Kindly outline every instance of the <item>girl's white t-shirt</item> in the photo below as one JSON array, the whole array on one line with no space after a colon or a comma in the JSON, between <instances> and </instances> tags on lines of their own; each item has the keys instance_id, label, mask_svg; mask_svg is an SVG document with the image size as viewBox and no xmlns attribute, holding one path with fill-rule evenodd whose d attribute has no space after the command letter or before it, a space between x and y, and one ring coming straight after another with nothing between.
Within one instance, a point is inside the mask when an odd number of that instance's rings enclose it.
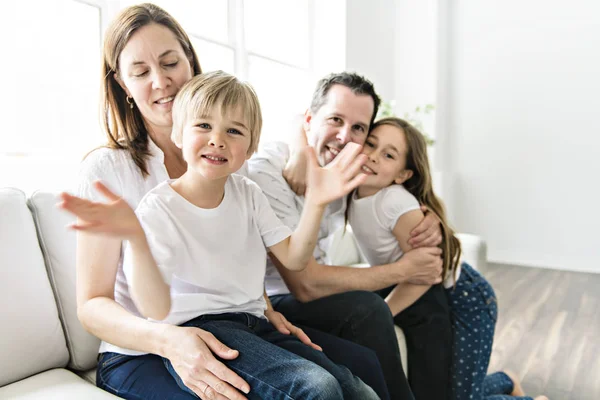
<instances>
[{"instance_id":1,"label":"girl's white t-shirt","mask_svg":"<svg viewBox=\"0 0 600 400\"><path fill-rule=\"evenodd\" d=\"M395 262L402 256L403 252L393 231L399 218L408 212L419 209L420 205L415 197L402 186L394 184L379 191L373 195L358 199L356 190L352 195L351 202L349 206L348 219L362 254L370 265L383 265ZM450 273L444 282L446 288L452 287L455 278ZM458 269L456 280L460 273Z\"/></svg>"}]
</instances>

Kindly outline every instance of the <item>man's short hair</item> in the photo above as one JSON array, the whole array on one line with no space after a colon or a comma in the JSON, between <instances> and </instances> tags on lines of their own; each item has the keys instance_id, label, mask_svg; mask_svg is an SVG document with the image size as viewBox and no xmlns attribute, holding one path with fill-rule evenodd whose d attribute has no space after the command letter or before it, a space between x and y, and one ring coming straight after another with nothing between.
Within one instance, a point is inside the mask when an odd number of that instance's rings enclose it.
<instances>
[{"instance_id":1,"label":"man's short hair","mask_svg":"<svg viewBox=\"0 0 600 400\"><path fill-rule=\"evenodd\" d=\"M224 114L238 109L242 110L246 126L250 130L251 142L248 151L248 155L254 154L258 147L262 125L262 115L258 97L250 84L222 71L214 71L195 76L182 87L176 96L172 110L173 128L171 139L175 142L180 142L182 137L185 124L191 120L205 116L217 107Z\"/></svg>"},{"instance_id":2,"label":"man's short hair","mask_svg":"<svg viewBox=\"0 0 600 400\"><path fill-rule=\"evenodd\" d=\"M319 81L313 95L310 109L312 113L316 113L323 105L326 102L328 93L331 87L335 85L342 85L348 87L355 95L368 95L373 99L374 105L373 114L369 124L373 123L378 111L381 101L379 97L375 91L374 86L371 82L362 76L355 73L345 72L340 73L333 73L328 75L320 80Z\"/></svg>"}]
</instances>

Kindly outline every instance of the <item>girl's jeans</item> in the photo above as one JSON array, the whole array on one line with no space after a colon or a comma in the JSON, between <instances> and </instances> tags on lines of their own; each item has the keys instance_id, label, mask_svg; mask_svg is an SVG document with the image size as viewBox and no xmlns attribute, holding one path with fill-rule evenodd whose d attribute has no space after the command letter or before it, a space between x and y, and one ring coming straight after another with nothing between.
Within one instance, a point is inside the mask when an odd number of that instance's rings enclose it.
<instances>
[{"instance_id":1,"label":"girl's jeans","mask_svg":"<svg viewBox=\"0 0 600 400\"><path fill-rule=\"evenodd\" d=\"M463 262L461 274L454 288L447 289L450 307L453 333L454 337L451 390L453 400L475 400L532 399L528 397L522 397L506 396L513 391L513 383L507 375L501 372L486 376L492 349L493 338L498 314L498 309L496 295L489 282L468 264Z\"/></svg>"}]
</instances>

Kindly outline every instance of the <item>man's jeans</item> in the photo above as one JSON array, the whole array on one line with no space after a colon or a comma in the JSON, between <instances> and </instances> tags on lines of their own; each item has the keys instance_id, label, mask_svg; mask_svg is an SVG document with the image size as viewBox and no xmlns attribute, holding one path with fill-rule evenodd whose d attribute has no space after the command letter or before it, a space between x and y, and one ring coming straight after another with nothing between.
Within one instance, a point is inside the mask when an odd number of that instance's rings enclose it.
<instances>
[{"instance_id":1,"label":"man's jeans","mask_svg":"<svg viewBox=\"0 0 600 400\"><path fill-rule=\"evenodd\" d=\"M322 353L303 344L296 337L281 334L265 319L242 313L225 314L201 316L182 325L200 328L212 333L216 338L228 346L239 351L240 355L235 360L222 360L226 365L250 384L251 392L246 396L250 399L343 399L376 399L377 395L357 377L353 376L347 368L335 364ZM129 375L120 377L108 377L104 368L99 368L98 376L102 375L98 385L122 397L129 398L167 398L197 398L183 384L172 368L169 360L164 360L163 370L169 375L169 370L175 379L171 378L177 389L169 388L172 392L164 392L163 388L156 388L156 375L141 374L133 368L122 368ZM145 381L155 389L163 391L162 397L153 393L149 393L139 381ZM188 397L174 397L183 394ZM130 384L136 382L135 388ZM162 380L164 374L159 374Z\"/></svg>"},{"instance_id":2,"label":"man's jeans","mask_svg":"<svg viewBox=\"0 0 600 400\"><path fill-rule=\"evenodd\" d=\"M313 328L342 338L372 349L377 355L381 364L391 399L406 400L414 400L402 367L397 339L395 334L393 317L387 305L378 294L366 291L352 291L329 296L302 304L291 295L279 295L270 297L273 307L280 312L292 323ZM339 356L328 350L327 355L334 360Z\"/></svg>"}]
</instances>

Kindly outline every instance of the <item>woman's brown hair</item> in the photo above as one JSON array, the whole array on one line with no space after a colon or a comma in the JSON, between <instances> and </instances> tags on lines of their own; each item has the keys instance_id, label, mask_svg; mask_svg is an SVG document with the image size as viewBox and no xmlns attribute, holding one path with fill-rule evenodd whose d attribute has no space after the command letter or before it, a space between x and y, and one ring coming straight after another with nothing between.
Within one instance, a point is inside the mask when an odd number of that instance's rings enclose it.
<instances>
[{"instance_id":1,"label":"woman's brown hair","mask_svg":"<svg viewBox=\"0 0 600 400\"><path fill-rule=\"evenodd\" d=\"M137 107L131 108L127 101L127 95L116 79L119 69L119 57L131 37L139 28L151 24L159 24L169 29L175 36L182 47L192 67L194 76L203 73L197 56L188 36L175 19L163 9L150 3L145 3L126 8L115 18L106 31L103 49L103 59L101 68L102 78L100 109L102 124L107 136L109 148L123 149L129 152L133 160L145 178L149 174L145 163L149 156L148 143L148 133L142 115Z\"/></svg>"}]
</instances>

